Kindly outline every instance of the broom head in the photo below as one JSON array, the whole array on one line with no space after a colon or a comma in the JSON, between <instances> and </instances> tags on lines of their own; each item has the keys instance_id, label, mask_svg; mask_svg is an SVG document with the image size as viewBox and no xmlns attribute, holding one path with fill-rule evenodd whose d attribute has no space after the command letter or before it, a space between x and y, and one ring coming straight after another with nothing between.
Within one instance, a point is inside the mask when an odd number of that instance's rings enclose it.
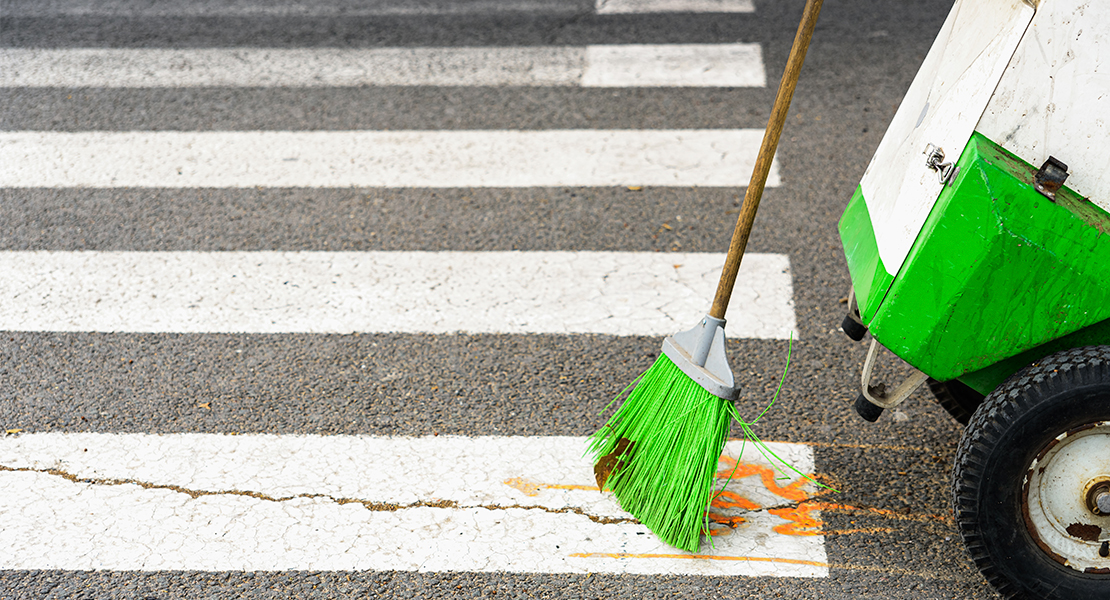
<instances>
[{"instance_id":1,"label":"broom head","mask_svg":"<svg viewBox=\"0 0 1110 600\"><path fill-rule=\"evenodd\" d=\"M605 425L591 437L589 451L596 457L595 472L599 488L611 490L623 507L668 544L692 552L699 550L701 531L707 526L705 514L712 498L712 484L734 412L731 404L738 394L724 351L724 321L707 316L694 329L666 338L662 353L653 365L624 390L618 398L627 394L625 401Z\"/></svg>"}]
</instances>

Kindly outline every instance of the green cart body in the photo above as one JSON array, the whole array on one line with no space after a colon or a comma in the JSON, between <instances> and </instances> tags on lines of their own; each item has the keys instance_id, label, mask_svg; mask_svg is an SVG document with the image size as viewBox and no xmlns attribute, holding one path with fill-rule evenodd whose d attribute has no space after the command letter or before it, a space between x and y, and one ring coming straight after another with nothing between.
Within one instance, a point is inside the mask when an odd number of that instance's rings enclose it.
<instances>
[{"instance_id":1,"label":"green cart body","mask_svg":"<svg viewBox=\"0 0 1110 600\"><path fill-rule=\"evenodd\" d=\"M1110 123L1095 126L1094 121L1110 120L1110 97L1097 113L1084 106L1060 106L1034 96L1035 88L1060 77L1030 75L1008 64L1020 50L1039 51L1038 45L1013 34L1029 28L1033 9L1022 2L991 2L973 8L980 14L968 15L970 2L958 2L946 31L922 68L839 224L860 318L881 344L937 381L959 379L985 395L1026 364L1065 347L1110 343L1110 176ZM1036 189L1036 174L1051 155L1068 165L1072 174L1051 200ZM1068 129L1056 119L1092 120L1072 127L1099 136L1078 141L1080 153L1072 150L1073 141L1052 132ZM930 168L925 150L931 145L942 153L935 166L951 161L951 169ZM1036 130L1039 139L1025 145L1009 133L1014 129ZM971 49L952 42L962 34L981 43ZM1073 27L1095 29L1099 24L1088 22ZM994 113L1024 113L1007 119Z\"/></svg>"},{"instance_id":2,"label":"green cart body","mask_svg":"<svg viewBox=\"0 0 1110 600\"><path fill-rule=\"evenodd\" d=\"M988 580L1007 598L1110 597L1110 507L1110 486L1110 365L1110 277L1110 5L1080 0L957 0L840 220L839 229L852 282L850 311L843 328L854 340L872 334L856 409L869 420L902 401L926 379L953 416L970 421L956 464L956 509L968 548ZM881 344L917 370L891 393L871 384L871 368ZM1025 532L1030 550L1022 560L983 540L1007 510L1015 515L1010 526ZM1091 454L1082 472L1057 459L1061 479L1079 491L1060 492L1031 469L1064 451L1055 446ZM997 464L998 472L1016 461L1014 488L994 491L1017 498L1012 505L984 490L1002 476L982 464ZM1047 379L1058 384L1055 397L1037 387ZM987 519L987 506L999 509Z\"/></svg>"}]
</instances>

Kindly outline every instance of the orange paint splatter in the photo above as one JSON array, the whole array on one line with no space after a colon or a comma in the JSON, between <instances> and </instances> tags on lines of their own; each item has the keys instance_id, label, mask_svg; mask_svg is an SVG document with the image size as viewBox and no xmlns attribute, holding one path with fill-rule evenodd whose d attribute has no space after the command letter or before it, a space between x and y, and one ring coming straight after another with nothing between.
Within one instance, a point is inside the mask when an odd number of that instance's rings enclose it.
<instances>
[{"instance_id":1,"label":"orange paint splatter","mask_svg":"<svg viewBox=\"0 0 1110 600\"><path fill-rule=\"evenodd\" d=\"M746 522L744 517L736 515L725 515L718 513L708 512L706 516L711 522L734 528Z\"/></svg>"},{"instance_id":2,"label":"orange paint splatter","mask_svg":"<svg viewBox=\"0 0 1110 600\"><path fill-rule=\"evenodd\" d=\"M747 499L732 491L720 491L714 497L711 503L711 507L724 509L731 508L739 508L749 510L756 510L762 507L752 501Z\"/></svg>"},{"instance_id":3,"label":"orange paint splatter","mask_svg":"<svg viewBox=\"0 0 1110 600\"><path fill-rule=\"evenodd\" d=\"M711 502L712 507L720 509L737 508L748 510L759 510L760 506L734 492L728 491L719 491ZM727 515L712 511L708 511L705 516L714 523L726 526L730 529L711 529L704 532L711 536L722 536L727 535L736 527L746 522L744 517L737 515Z\"/></svg>"},{"instance_id":4,"label":"orange paint splatter","mask_svg":"<svg viewBox=\"0 0 1110 600\"><path fill-rule=\"evenodd\" d=\"M801 488L809 481L801 478L785 486L780 486L775 479L775 471L769 467L746 463L739 463L736 459L726 456L721 456L719 460L729 466L716 472L715 477L719 479L737 479L755 475L759 476L764 487L773 493L787 500L798 502L805 500L809 497L808 493Z\"/></svg>"},{"instance_id":5,"label":"orange paint splatter","mask_svg":"<svg viewBox=\"0 0 1110 600\"><path fill-rule=\"evenodd\" d=\"M822 535L821 529L823 522L812 513L820 508L812 504L801 504L795 507L768 510L769 513L789 522L772 528L774 532L785 535L806 536Z\"/></svg>"}]
</instances>

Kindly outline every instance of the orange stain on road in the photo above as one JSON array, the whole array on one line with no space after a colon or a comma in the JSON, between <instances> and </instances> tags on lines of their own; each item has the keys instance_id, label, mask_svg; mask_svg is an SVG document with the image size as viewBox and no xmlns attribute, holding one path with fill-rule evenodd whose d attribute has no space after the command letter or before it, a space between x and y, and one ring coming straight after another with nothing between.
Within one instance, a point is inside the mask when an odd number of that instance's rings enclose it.
<instances>
[{"instance_id":1,"label":"orange stain on road","mask_svg":"<svg viewBox=\"0 0 1110 600\"><path fill-rule=\"evenodd\" d=\"M719 461L728 465L725 469L719 469L715 475L716 479L738 479L755 475L759 476L764 487L773 493L787 500L798 502L808 499L810 495L801 488L809 481L804 478L800 478L785 486L780 486L776 479L776 473L772 468L748 463L739 463L736 459L726 456L721 456Z\"/></svg>"},{"instance_id":2,"label":"orange stain on road","mask_svg":"<svg viewBox=\"0 0 1110 600\"><path fill-rule=\"evenodd\" d=\"M891 510L871 507L859 507L850 505L820 502L807 502L806 505L822 510L828 510L842 512L858 512L873 515L895 520L918 521L926 522L931 521L946 523L951 523L951 518L945 515L904 513Z\"/></svg>"},{"instance_id":3,"label":"orange stain on road","mask_svg":"<svg viewBox=\"0 0 1110 600\"><path fill-rule=\"evenodd\" d=\"M758 510L761 506L747 499L732 491L720 491L714 497L711 503L711 507L724 509L731 508L738 508L748 510Z\"/></svg>"},{"instance_id":4,"label":"orange stain on road","mask_svg":"<svg viewBox=\"0 0 1110 600\"><path fill-rule=\"evenodd\" d=\"M587 485L563 484L551 484L535 482L521 477L506 479L503 483L520 491L529 496L534 496L538 495L540 490L545 489L577 490L586 491L599 491L599 487Z\"/></svg>"},{"instance_id":5,"label":"orange stain on road","mask_svg":"<svg viewBox=\"0 0 1110 600\"><path fill-rule=\"evenodd\" d=\"M812 504L802 504L795 507L767 510L771 514L779 517L789 522L772 528L774 532L785 535L806 536L823 535L821 529L823 522L812 513L820 509Z\"/></svg>"},{"instance_id":6,"label":"orange stain on road","mask_svg":"<svg viewBox=\"0 0 1110 600\"><path fill-rule=\"evenodd\" d=\"M763 487L777 496L796 504L788 507L766 509L768 513L787 521L772 528L777 534L793 536L840 535L859 533L891 533L893 529L880 527L822 531L824 523L817 514L819 510L847 513L860 513L897 520L951 523L951 518L943 515L912 514L885 509L815 501L813 497L823 495L823 490L812 496L803 488L809 481L803 476L785 485L780 485L774 469L768 466L740 462L734 458L722 455L718 461L726 465L714 474L717 480L740 479L757 475ZM825 563L744 557L727 557L703 555L621 554L592 553L571 556L604 556L614 558L703 558L713 560L748 560L829 566ZM596 486L588 485L540 483L521 477L505 479L504 483L531 497L546 489L590 491L600 491ZM761 505L731 490L719 490L713 497L711 508L720 510L737 509L744 511L755 511L765 509ZM710 510L705 515L712 524L724 526L703 532L712 536L728 535L735 528L747 522L746 517Z\"/></svg>"}]
</instances>

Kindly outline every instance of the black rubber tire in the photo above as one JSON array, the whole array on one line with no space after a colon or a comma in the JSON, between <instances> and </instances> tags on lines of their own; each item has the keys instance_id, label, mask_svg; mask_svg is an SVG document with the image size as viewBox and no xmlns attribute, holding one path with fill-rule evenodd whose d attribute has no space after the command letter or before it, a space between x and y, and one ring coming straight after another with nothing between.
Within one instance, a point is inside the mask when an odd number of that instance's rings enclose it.
<instances>
[{"instance_id":1,"label":"black rubber tire","mask_svg":"<svg viewBox=\"0 0 1110 600\"><path fill-rule=\"evenodd\" d=\"M863 394L859 394L854 404L854 407L858 415L865 420L869 422L876 422L884 411L884 408L871 403Z\"/></svg>"},{"instance_id":2,"label":"black rubber tire","mask_svg":"<svg viewBox=\"0 0 1110 600\"><path fill-rule=\"evenodd\" d=\"M1110 420L1110 346L1093 346L1062 351L1018 372L986 398L964 432L954 464L953 497L957 523L970 556L991 585L1005 598L1036 600L1053 599L1081 600L1110 598L1110 575L1081 573L1056 561L1036 544L1022 515L1023 480L1034 458L1060 434L1086 424Z\"/></svg>"},{"instance_id":3,"label":"black rubber tire","mask_svg":"<svg viewBox=\"0 0 1110 600\"><path fill-rule=\"evenodd\" d=\"M842 321L841 329L852 341L861 341L869 329L858 320L858 314L856 315L849 313Z\"/></svg>"},{"instance_id":4,"label":"black rubber tire","mask_svg":"<svg viewBox=\"0 0 1110 600\"><path fill-rule=\"evenodd\" d=\"M967 425L976 409L983 401L985 397L977 391L957 380L943 382L928 378L927 384L937 402L956 420L963 425Z\"/></svg>"}]
</instances>

